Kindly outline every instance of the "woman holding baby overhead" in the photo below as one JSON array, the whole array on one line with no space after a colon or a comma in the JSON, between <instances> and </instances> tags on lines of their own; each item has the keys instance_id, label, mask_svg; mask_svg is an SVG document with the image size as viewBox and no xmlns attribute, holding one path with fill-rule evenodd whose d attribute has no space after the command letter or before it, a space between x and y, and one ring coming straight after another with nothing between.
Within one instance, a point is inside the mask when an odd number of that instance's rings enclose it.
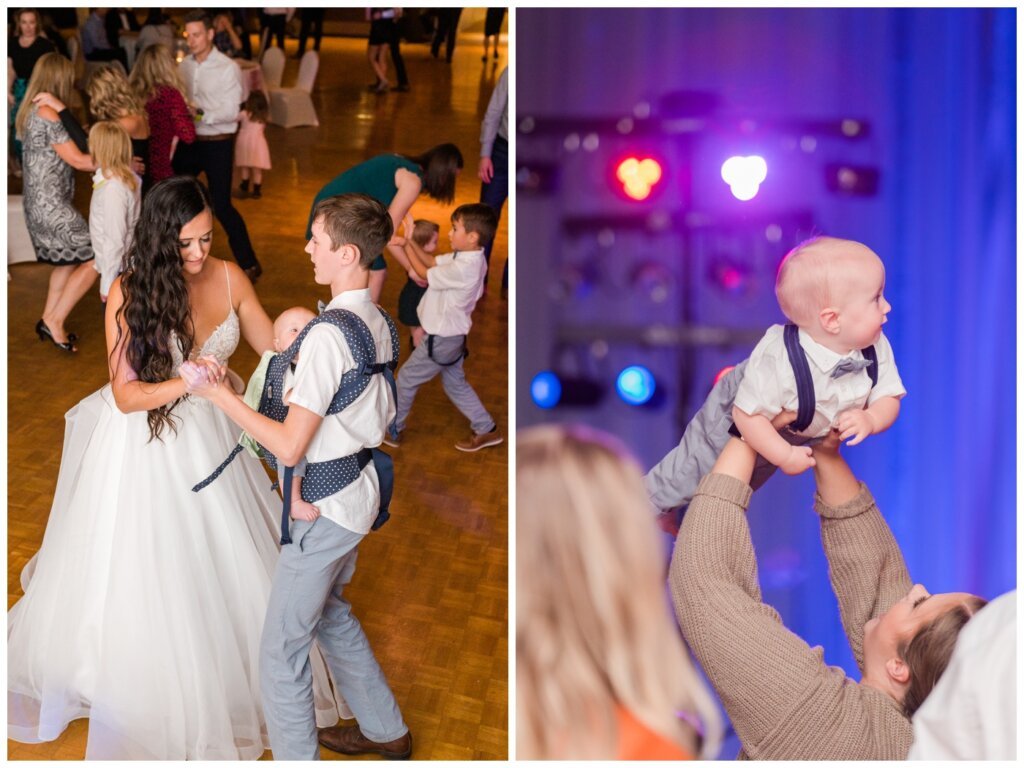
<instances>
[{"instance_id":1,"label":"woman holding baby overhead","mask_svg":"<svg viewBox=\"0 0 1024 768\"><path fill-rule=\"evenodd\" d=\"M834 431L812 449L817 490L814 508L820 519L822 539L843 624L861 674L860 682L848 678L840 668L825 665L821 648L813 649L783 625L776 611L762 602L746 514L756 453L744 440L732 438L699 486L680 527L670 570L670 583L678 619L684 636L725 706L748 759L825 760L905 760L914 736L910 719L943 673L961 628L987 601L966 593L931 595L920 585L912 585L899 548L867 488L857 481L838 451L839 433Z\"/></svg>"},{"instance_id":2,"label":"woman holding baby overhead","mask_svg":"<svg viewBox=\"0 0 1024 768\"><path fill-rule=\"evenodd\" d=\"M112 283L105 314L110 382L69 411L60 473L42 547L21 575L25 593L8 616L8 736L18 741L35 742L55 740L73 718L90 718L87 759L257 759L268 745L259 692L258 649L277 551L279 502L263 469L250 456L241 456L201 495L189 490L230 452L240 433L207 401L189 397L177 370L184 360L201 355L227 362L242 336L259 353L271 347L272 325L240 267L210 256L213 222L208 191L192 177L175 177L156 184L144 202L125 272ZM339 705L331 695L323 662L314 655L317 716L321 725L336 725Z\"/></svg>"}]
</instances>

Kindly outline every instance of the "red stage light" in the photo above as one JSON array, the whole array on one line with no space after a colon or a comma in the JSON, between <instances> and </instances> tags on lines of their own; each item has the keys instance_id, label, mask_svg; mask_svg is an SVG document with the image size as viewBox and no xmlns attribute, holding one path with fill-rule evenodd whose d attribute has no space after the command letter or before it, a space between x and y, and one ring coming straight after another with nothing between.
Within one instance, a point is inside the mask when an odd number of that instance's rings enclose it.
<instances>
[{"instance_id":1,"label":"red stage light","mask_svg":"<svg viewBox=\"0 0 1024 768\"><path fill-rule=\"evenodd\" d=\"M655 186L662 178L662 166L658 161L651 157L641 158L631 156L624 159L617 164L615 176L626 196L634 200L641 201L647 199L652 193Z\"/></svg>"}]
</instances>

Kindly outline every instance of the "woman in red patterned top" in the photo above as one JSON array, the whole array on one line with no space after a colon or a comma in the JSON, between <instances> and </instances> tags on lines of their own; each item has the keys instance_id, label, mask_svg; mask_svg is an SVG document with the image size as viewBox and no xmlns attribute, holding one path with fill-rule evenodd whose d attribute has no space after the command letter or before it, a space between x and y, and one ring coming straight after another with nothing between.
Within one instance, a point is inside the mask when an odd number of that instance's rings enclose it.
<instances>
[{"instance_id":1,"label":"woman in red patterned top","mask_svg":"<svg viewBox=\"0 0 1024 768\"><path fill-rule=\"evenodd\" d=\"M171 159L179 140L191 144L195 139L195 125L183 95L183 83L169 48L161 43L148 47L139 54L131 75L131 83L144 101L150 127L150 154L147 165L154 183L174 175Z\"/></svg>"}]
</instances>

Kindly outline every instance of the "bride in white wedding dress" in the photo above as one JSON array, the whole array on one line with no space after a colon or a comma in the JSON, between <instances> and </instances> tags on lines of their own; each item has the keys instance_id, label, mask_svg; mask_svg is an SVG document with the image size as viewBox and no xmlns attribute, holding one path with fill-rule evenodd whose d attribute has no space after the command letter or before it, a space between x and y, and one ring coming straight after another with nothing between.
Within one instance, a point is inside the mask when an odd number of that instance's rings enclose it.
<instances>
[{"instance_id":1,"label":"bride in white wedding dress","mask_svg":"<svg viewBox=\"0 0 1024 768\"><path fill-rule=\"evenodd\" d=\"M207 189L190 177L174 177L155 186L144 201L129 269L112 286L105 315L111 382L68 411L60 473L42 547L22 573L23 596L8 614L8 736L31 743L56 739L74 718L89 717L87 759L257 759L269 745L259 695L258 649L278 548L280 503L259 463L244 452L201 494L190 490L225 458L237 441L239 430L207 400L188 397L177 371L183 359L210 354L225 364L242 335L258 353L272 346L272 326L247 278L238 266L209 257L213 218ZM333 694L319 653L312 655L318 726L335 725L344 706Z\"/></svg>"}]
</instances>

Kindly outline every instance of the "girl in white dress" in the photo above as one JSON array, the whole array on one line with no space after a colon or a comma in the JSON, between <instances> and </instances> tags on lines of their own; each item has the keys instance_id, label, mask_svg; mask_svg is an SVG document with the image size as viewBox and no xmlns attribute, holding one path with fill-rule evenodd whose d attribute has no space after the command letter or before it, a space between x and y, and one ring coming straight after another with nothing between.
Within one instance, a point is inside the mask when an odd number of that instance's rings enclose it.
<instances>
[{"instance_id":1,"label":"girl in white dress","mask_svg":"<svg viewBox=\"0 0 1024 768\"><path fill-rule=\"evenodd\" d=\"M89 222L90 236L95 256L94 267L100 274L100 299L105 302L113 281L121 271L124 259L129 250L132 234L140 213L142 179L131 170L132 152L131 141L127 132L119 123L112 121L100 121L93 125L89 134L89 150L98 167L93 177L93 192L90 204Z\"/></svg>"},{"instance_id":2,"label":"girl in white dress","mask_svg":"<svg viewBox=\"0 0 1024 768\"><path fill-rule=\"evenodd\" d=\"M111 286L105 314L110 383L69 410L61 467L42 548L21 573L25 594L8 613L8 737L22 742L55 740L73 718L90 718L86 759L257 759L269 745L259 695L258 648L278 546L281 503L259 463L247 454L238 457L202 494L190 490L226 457L238 439L238 429L206 400L188 397L177 368L190 356L211 355L225 364L242 335L258 353L271 348L272 326L246 276L236 265L209 257L213 223L208 191L192 177L173 177L157 184L144 201L127 269ZM321 657L312 656L318 725L335 725L339 714Z\"/></svg>"}]
</instances>

